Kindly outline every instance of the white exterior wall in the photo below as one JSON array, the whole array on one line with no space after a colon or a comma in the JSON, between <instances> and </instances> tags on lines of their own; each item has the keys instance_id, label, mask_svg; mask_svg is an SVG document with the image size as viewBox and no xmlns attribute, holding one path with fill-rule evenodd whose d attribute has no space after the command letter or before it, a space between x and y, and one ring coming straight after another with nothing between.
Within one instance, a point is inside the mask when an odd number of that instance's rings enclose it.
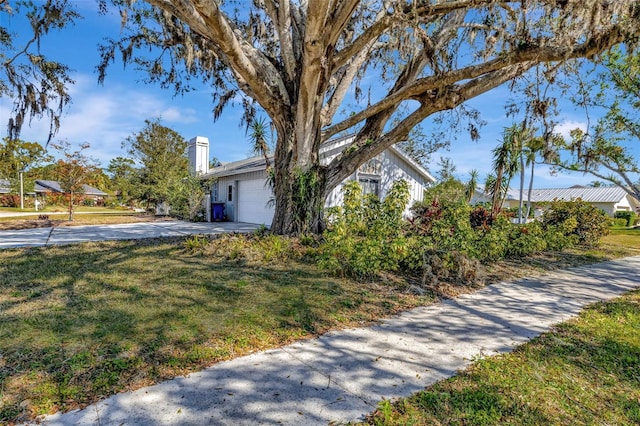
<instances>
[{"instance_id":1,"label":"white exterior wall","mask_svg":"<svg viewBox=\"0 0 640 426\"><path fill-rule=\"evenodd\" d=\"M631 203L629 199L629 196L625 196L619 203L616 203L614 207L615 211L635 211L634 207Z\"/></svg>"},{"instance_id":2,"label":"white exterior wall","mask_svg":"<svg viewBox=\"0 0 640 426\"><path fill-rule=\"evenodd\" d=\"M381 161L380 190L380 197L383 198L387 195L395 181L403 179L409 183L410 199L404 214L410 216L410 208L415 202L424 200L424 190L431 183L414 169L408 162L391 150L386 150L377 157ZM227 220L238 221L238 197L242 197L242 194L238 194L238 181L261 179L266 180L266 174L264 170L219 177L217 182L218 186L217 198L211 202L225 202L227 216ZM325 145L321 151L321 164L326 165L344 149L345 140L339 140L333 144ZM325 201L325 208L342 205L343 201L342 189L344 185L344 181L331 191ZM233 186L233 201L229 202L227 198L229 184ZM358 179L358 173L356 172L346 179L345 182ZM272 218L264 218L260 222L268 224L272 223ZM270 190L265 187L265 191Z\"/></svg>"},{"instance_id":3,"label":"white exterior wall","mask_svg":"<svg viewBox=\"0 0 640 426\"><path fill-rule=\"evenodd\" d=\"M410 216L410 208L416 202L424 200L424 191L429 183L402 158L390 150L385 150L382 155L382 163L383 175L381 176L380 197L385 198L395 181L403 179L409 182L410 200L404 212L405 216Z\"/></svg>"},{"instance_id":4,"label":"white exterior wall","mask_svg":"<svg viewBox=\"0 0 640 426\"><path fill-rule=\"evenodd\" d=\"M600 203L590 202L592 203L587 203L602 210L608 215L612 217L614 216L616 209L616 204L614 203Z\"/></svg>"}]
</instances>

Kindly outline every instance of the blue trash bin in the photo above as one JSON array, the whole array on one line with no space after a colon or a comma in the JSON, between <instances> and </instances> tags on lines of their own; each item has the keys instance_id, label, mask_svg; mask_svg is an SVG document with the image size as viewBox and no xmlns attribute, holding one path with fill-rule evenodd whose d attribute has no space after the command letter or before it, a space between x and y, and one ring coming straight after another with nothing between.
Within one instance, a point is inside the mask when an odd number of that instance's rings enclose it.
<instances>
[{"instance_id":1,"label":"blue trash bin","mask_svg":"<svg viewBox=\"0 0 640 426\"><path fill-rule=\"evenodd\" d=\"M221 221L225 219L225 203L215 202L217 203L212 203L213 219L215 221Z\"/></svg>"}]
</instances>

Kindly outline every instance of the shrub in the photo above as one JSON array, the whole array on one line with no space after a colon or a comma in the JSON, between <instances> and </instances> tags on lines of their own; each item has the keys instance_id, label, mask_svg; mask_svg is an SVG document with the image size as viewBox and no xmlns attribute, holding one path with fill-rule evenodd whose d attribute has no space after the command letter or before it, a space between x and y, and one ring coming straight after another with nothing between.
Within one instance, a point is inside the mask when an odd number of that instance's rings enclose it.
<instances>
[{"instance_id":1,"label":"shrub","mask_svg":"<svg viewBox=\"0 0 640 426\"><path fill-rule=\"evenodd\" d=\"M5 195L0 195L0 206L5 207L17 207L19 204L19 198L17 195L7 194Z\"/></svg>"},{"instance_id":2,"label":"shrub","mask_svg":"<svg viewBox=\"0 0 640 426\"><path fill-rule=\"evenodd\" d=\"M626 227L628 223L628 219L626 218L615 218L609 220L609 226L622 227Z\"/></svg>"},{"instance_id":3,"label":"shrub","mask_svg":"<svg viewBox=\"0 0 640 426\"><path fill-rule=\"evenodd\" d=\"M532 222L527 224L521 225L512 224L509 238L509 242L505 253L507 257L519 257L541 252L547 248L547 244L544 232L540 223L538 222Z\"/></svg>"},{"instance_id":4,"label":"shrub","mask_svg":"<svg viewBox=\"0 0 640 426\"><path fill-rule=\"evenodd\" d=\"M626 221L624 225L621 226L627 226L629 227L634 226L636 218L636 213L632 211L617 211L614 215L615 220L616 219L625 219Z\"/></svg>"},{"instance_id":5,"label":"shrub","mask_svg":"<svg viewBox=\"0 0 640 426\"><path fill-rule=\"evenodd\" d=\"M553 201L549 209L544 216L543 228L556 227L567 236L573 235L577 237L577 243L582 245L593 246L598 244L601 237L607 235L608 231L607 224L609 220L607 216L603 211L584 202L580 199L573 201Z\"/></svg>"},{"instance_id":6,"label":"shrub","mask_svg":"<svg viewBox=\"0 0 640 426\"><path fill-rule=\"evenodd\" d=\"M464 184L454 180L448 180L428 190L425 194L425 201L414 204L411 210L414 216L409 222L408 232L419 237L426 250L439 251L460 251L466 253L470 251L474 238L473 230L470 221L471 208L468 204L464 191Z\"/></svg>"},{"instance_id":7,"label":"shrub","mask_svg":"<svg viewBox=\"0 0 640 426\"><path fill-rule=\"evenodd\" d=\"M382 202L372 194L364 195L358 182L348 182L343 189L343 206L328 209L328 228L324 235L324 243L320 248L319 265L332 272L360 279L370 278L385 270L397 270L408 251L408 244L402 232L402 215L409 198L409 190L407 181L402 180L394 183L389 193Z\"/></svg>"},{"instance_id":8,"label":"shrub","mask_svg":"<svg viewBox=\"0 0 640 426\"><path fill-rule=\"evenodd\" d=\"M480 227L474 230L474 238L470 254L474 257L482 261L495 261L505 258L509 243L509 233L512 226L507 217L501 214L495 219L490 227Z\"/></svg>"},{"instance_id":9,"label":"shrub","mask_svg":"<svg viewBox=\"0 0 640 426\"><path fill-rule=\"evenodd\" d=\"M475 230L480 228L487 229L491 227L493 223L493 218L491 214L491 211L481 206L476 206L471 212L469 218L471 225Z\"/></svg>"},{"instance_id":10,"label":"shrub","mask_svg":"<svg viewBox=\"0 0 640 426\"><path fill-rule=\"evenodd\" d=\"M442 278L458 284L473 285L481 283L481 276L479 272L481 269L480 263L477 259L471 258L463 253L456 251L448 252L429 252L424 254L422 273L422 284L425 286L435 286Z\"/></svg>"}]
</instances>

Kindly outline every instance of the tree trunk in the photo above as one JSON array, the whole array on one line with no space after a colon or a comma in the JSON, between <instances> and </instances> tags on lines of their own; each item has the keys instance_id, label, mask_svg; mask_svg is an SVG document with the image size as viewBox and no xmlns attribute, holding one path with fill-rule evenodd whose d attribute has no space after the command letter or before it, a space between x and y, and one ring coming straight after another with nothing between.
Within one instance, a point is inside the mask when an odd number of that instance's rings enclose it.
<instances>
[{"instance_id":1,"label":"tree trunk","mask_svg":"<svg viewBox=\"0 0 640 426\"><path fill-rule=\"evenodd\" d=\"M327 192L326 171L318 164L313 164L304 170L296 162L291 150L286 149L286 146L294 146L295 133L292 131L286 135L280 137L273 167L274 179L275 211L271 231L277 234L290 235L298 235L310 233L317 234L321 233L325 228L323 211Z\"/></svg>"},{"instance_id":2,"label":"tree trunk","mask_svg":"<svg viewBox=\"0 0 640 426\"><path fill-rule=\"evenodd\" d=\"M72 191L69 195L69 221L73 221L73 194Z\"/></svg>"},{"instance_id":3,"label":"tree trunk","mask_svg":"<svg viewBox=\"0 0 640 426\"><path fill-rule=\"evenodd\" d=\"M521 145L520 154L520 176L519 199L519 206L518 210L519 224L523 224L523 219L524 187L525 170L524 157L523 148ZM524 223L526 223L527 216L525 218ZM521 143L522 145L522 140Z\"/></svg>"},{"instance_id":4,"label":"tree trunk","mask_svg":"<svg viewBox=\"0 0 640 426\"><path fill-rule=\"evenodd\" d=\"M501 197L502 185L503 171L502 167L499 167L496 174L496 179L494 189L492 196L492 209L491 214L492 220L496 218L501 209Z\"/></svg>"},{"instance_id":5,"label":"tree trunk","mask_svg":"<svg viewBox=\"0 0 640 426\"><path fill-rule=\"evenodd\" d=\"M528 218L530 214L531 210L531 200L532 192L534 177L534 173L535 161L531 161L531 172L528 190L527 206L526 217Z\"/></svg>"}]
</instances>

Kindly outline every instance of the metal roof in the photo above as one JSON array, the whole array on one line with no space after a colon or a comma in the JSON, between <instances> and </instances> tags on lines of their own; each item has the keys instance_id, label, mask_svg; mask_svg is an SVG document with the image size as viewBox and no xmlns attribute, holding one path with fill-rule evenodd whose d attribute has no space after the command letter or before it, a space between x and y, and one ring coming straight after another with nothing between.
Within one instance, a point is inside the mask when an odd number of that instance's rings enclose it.
<instances>
[{"instance_id":1,"label":"metal roof","mask_svg":"<svg viewBox=\"0 0 640 426\"><path fill-rule=\"evenodd\" d=\"M549 202L555 200L571 201L579 198L586 202L599 203L618 203L629 194L624 189L616 186L617 187L577 187L567 188L545 189L535 189L532 191L531 202ZM515 189L509 189L508 193L509 199L519 199L519 190ZM525 189L524 194L525 200L527 197L528 189Z\"/></svg>"}]
</instances>

